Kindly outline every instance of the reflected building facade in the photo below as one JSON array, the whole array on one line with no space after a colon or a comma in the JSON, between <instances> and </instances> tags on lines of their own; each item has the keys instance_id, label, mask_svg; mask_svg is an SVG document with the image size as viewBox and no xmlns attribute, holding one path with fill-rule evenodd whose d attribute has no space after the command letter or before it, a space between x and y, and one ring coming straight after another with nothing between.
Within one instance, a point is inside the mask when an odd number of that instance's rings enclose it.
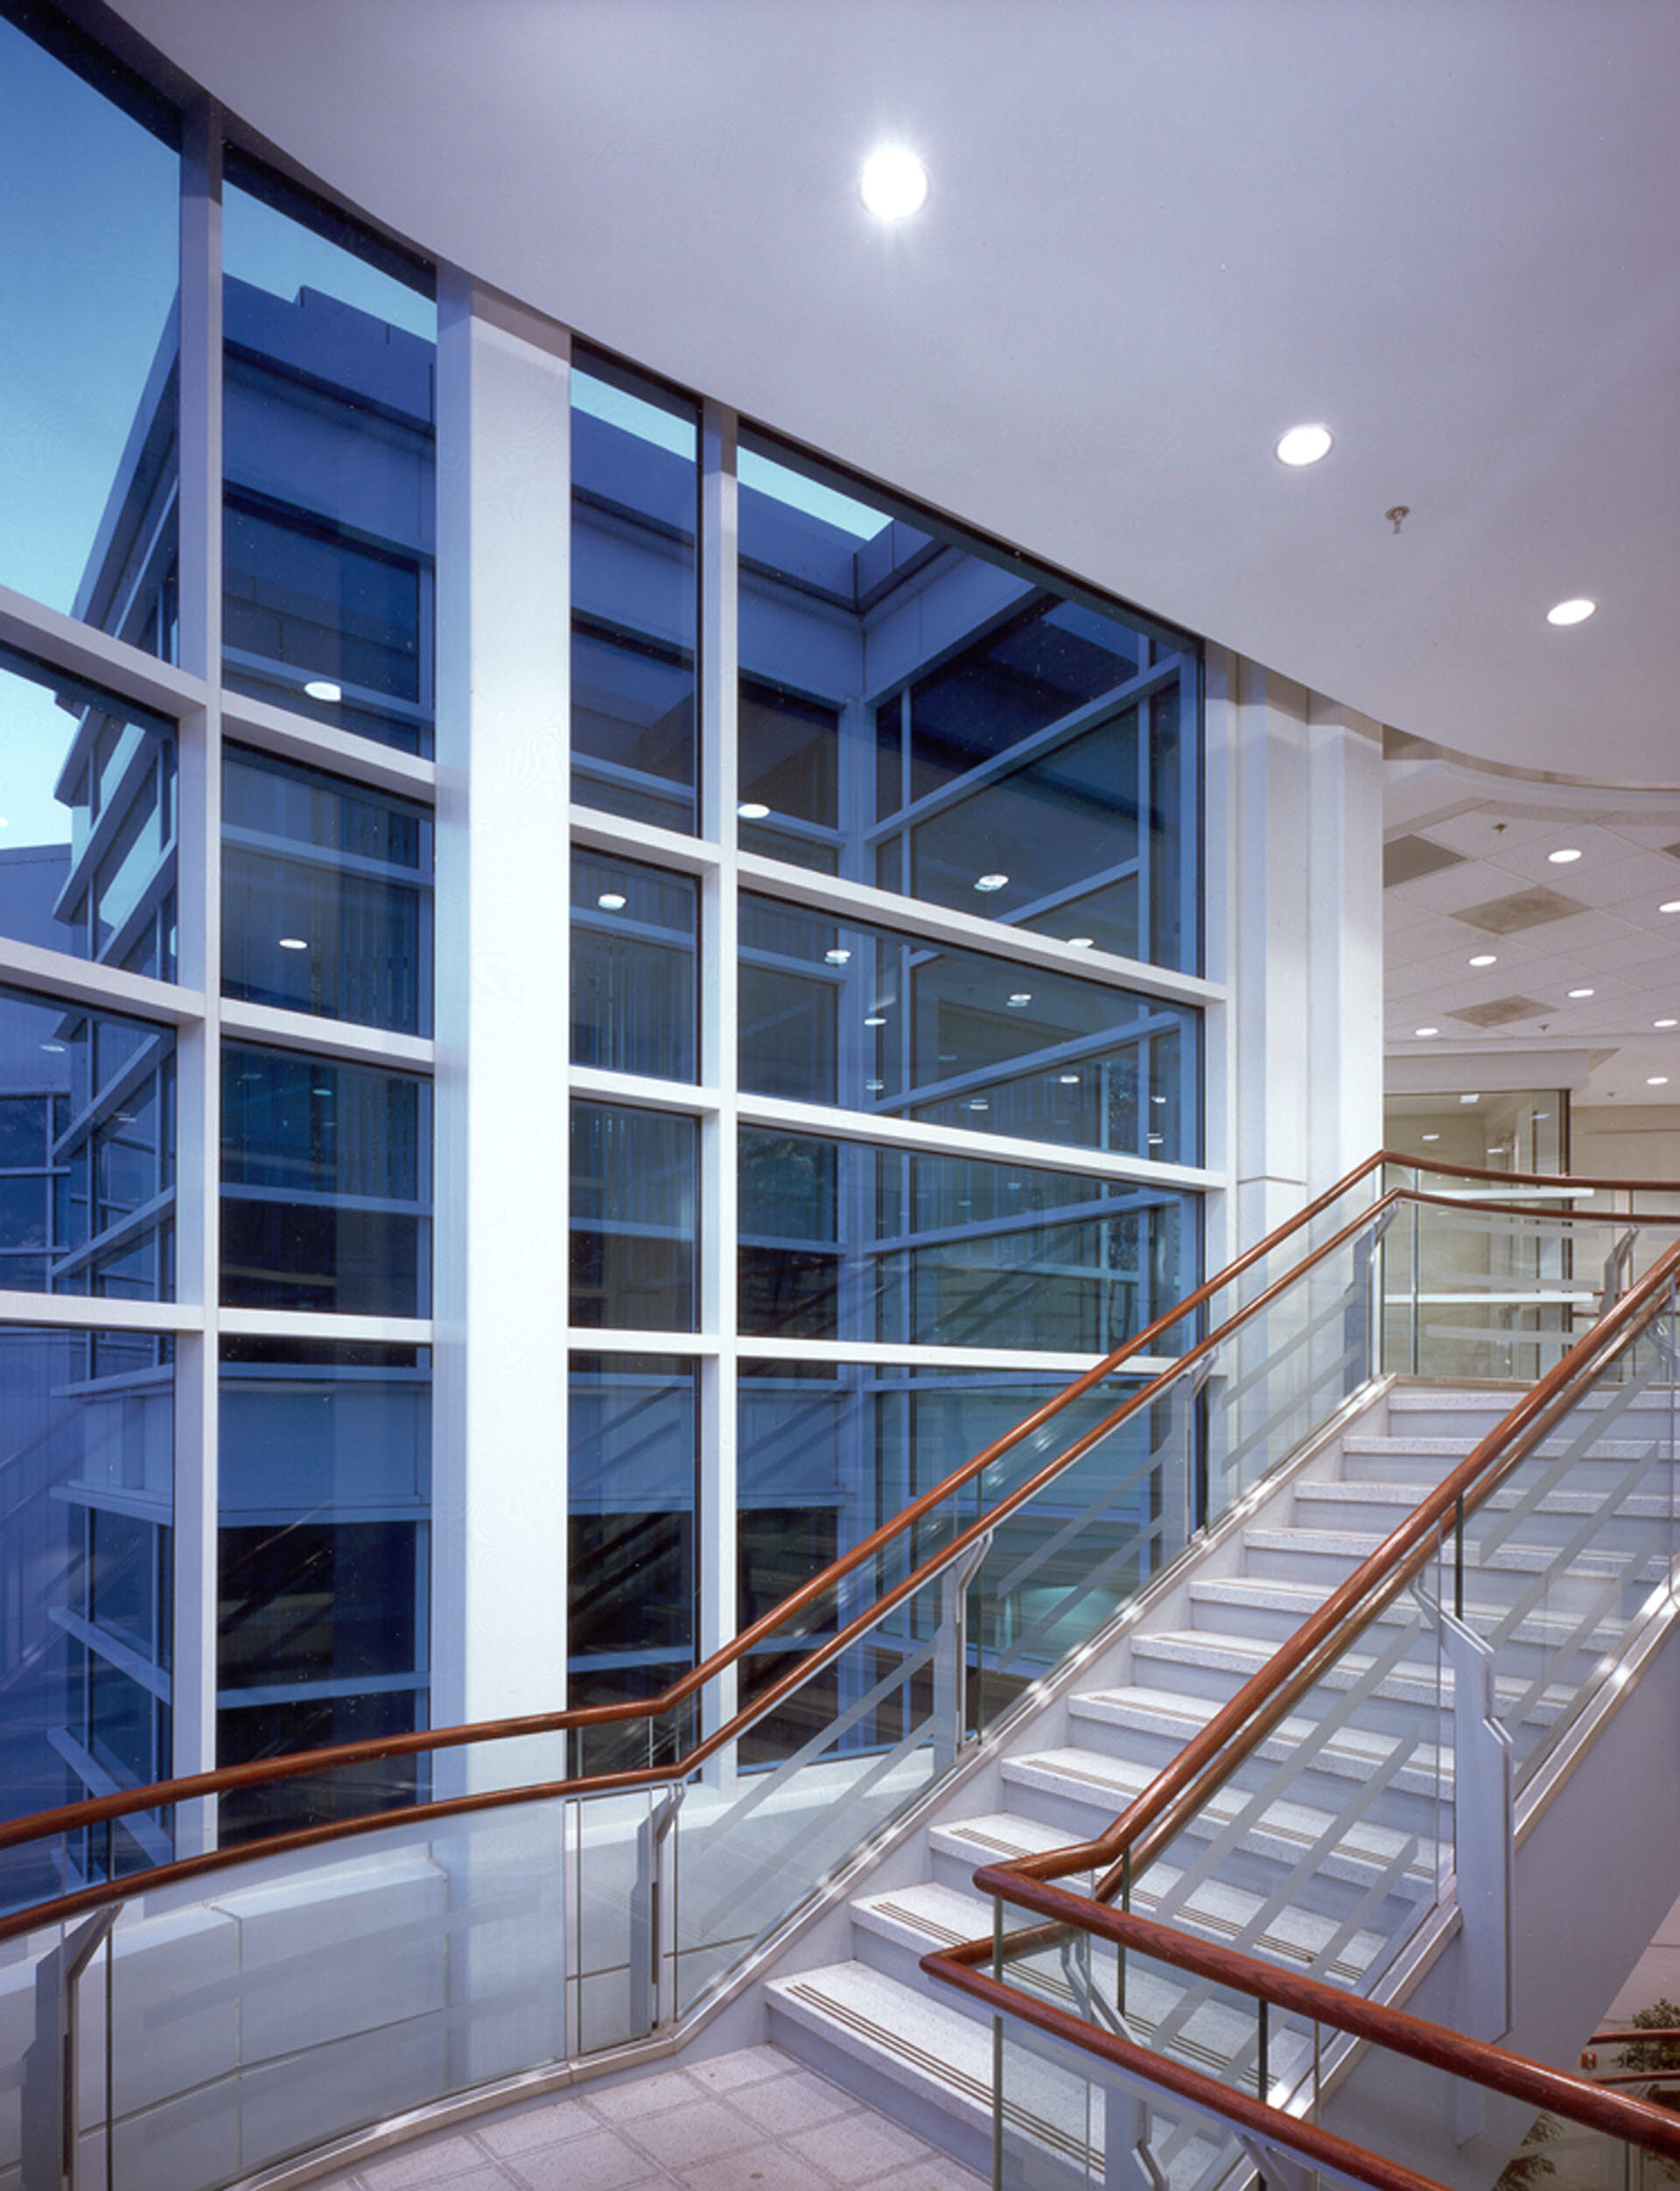
<instances>
[{"instance_id":1,"label":"reflected building facade","mask_svg":"<svg viewBox=\"0 0 1680 2191\"><path fill-rule=\"evenodd\" d=\"M1232 1082L1228 991L1206 973L1202 646L422 262L200 129L42 8L0 10L0 105L88 148L62 228L121 200L136 262L174 270L109 300L109 368L80 490L23 505L0 570L4 804L21 819L0 844L0 1699L10 1808L460 1718L650 1696L1194 1286L1202 1271L1213 1088ZM409 1768L220 1807L223 1835L417 1792ZM18 399L47 408L59 357L50 326L26 330ZM179 1823L159 1816L130 1849L72 1851L73 1871L155 1857ZM506 571L538 611L490 651ZM80 539L73 586L52 526ZM64 280L91 280L73 233ZM767 1644L766 1670L817 1639Z\"/></svg>"}]
</instances>

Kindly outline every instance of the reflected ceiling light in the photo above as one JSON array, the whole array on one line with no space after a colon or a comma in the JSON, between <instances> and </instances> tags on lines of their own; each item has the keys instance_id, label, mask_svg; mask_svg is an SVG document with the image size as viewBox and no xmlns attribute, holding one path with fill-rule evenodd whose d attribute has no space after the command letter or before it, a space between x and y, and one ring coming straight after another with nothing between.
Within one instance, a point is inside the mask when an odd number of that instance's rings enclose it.
<instances>
[{"instance_id":1,"label":"reflected ceiling light","mask_svg":"<svg viewBox=\"0 0 1680 2191\"><path fill-rule=\"evenodd\" d=\"M1480 1101L1479 1093L1470 1093L1468 1094L1460 1094L1458 1100L1461 1105L1474 1105Z\"/></svg>"},{"instance_id":2,"label":"reflected ceiling light","mask_svg":"<svg viewBox=\"0 0 1680 2191\"><path fill-rule=\"evenodd\" d=\"M1323 424L1306 424L1289 429L1277 442L1275 452L1279 461L1293 468L1309 466L1322 459L1333 446L1333 435Z\"/></svg>"},{"instance_id":3,"label":"reflected ceiling light","mask_svg":"<svg viewBox=\"0 0 1680 2191\"><path fill-rule=\"evenodd\" d=\"M1094 948L1095 939L1088 936L1074 936L1066 939L1070 948Z\"/></svg>"},{"instance_id":4,"label":"reflected ceiling light","mask_svg":"<svg viewBox=\"0 0 1680 2191\"><path fill-rule=\"evenodd\" d=\"M5 828L10 826L9 817L0 816L0 828Z\"/></svg>"},{"instance_id":5,"label":"reflected ceiling light","mask_svg":"<svg viewBox=\"0 0 1680 2191\"><path fill-rule=\"evenodd\" d=\"M976 890L985 892L995 892L1005 886L1010 879L1006 874L994 872L980 875L974 886Z\"/></svg>"},{"instance_id":6,"label":"reflected ceiling light","mask_svg":"<svg viewBox=\"0 0 1680 2191\"><path fill-rule=\"evenodd\" d=\"M971 1099L967 1105L968 1110L972 1112L984 1112L989 1110L989 1102L985 1099Z\"/></svg>"},{"instance_id":7,"label":"reflected ceiling light","mask_svg":"<svg viewBox=\"0 0 1680 2191\"><path fill-rule=\"evenodd\" d=\"M930 190L928 172L916 155L902 146L880 146L867 158L859 181L859 193L865 208L882 220L900 220L919 212L927 200Z\"/></svg>"},{"instance_id":8,"label":"reflected ceiling light","mask_svg":"<svg viewBox=\"0 0 1680 2191\"><path fill-rule=\"evenodd\" d=\"M887 1024L886 1016L879 1014L872 1014L865 1018L864 1024L868 1026L876 1027L882 1026Z\"/></svg>"},{"instance_id":9,"label":"reflected ceiling light","mask_svg":"<svg viewBox=\"0 0 1680 2191\"><path fill-rule=\"evenodd\" d=\"M1150 1145L1158 1145L1164 1143L1165 1137L1158 1133L1152 1133L1148 1136L1148 1142Z\"/></svg>"},{"instance_id":10,"label":"reflected ceiling light","mask_svg":"<svg viewBox=\"0 0 1680 2191\"><path fill-rule=\"evenodd\" d=\"M884 1081L879 1079L872 1079L866 1082L866 1089L872 1092L879 1092L884 1090L886 1084Z\"/></svg>"},{"instance_id":11,"label":"reflected ceiling light","mask_svg":"<svg viewBox=\"0 0 1680 2191\"><path fill-rule=\"evenodd\" d=\"M1647 1076L1646 1085L1655 1087L1665 1086L1669 1084L1669 1076L1665 1075Z\"/></svg>"},{"instance_id":12,"label":"reflected ceiling light","mask_svg":"<svg viewBox=\"0 0 1680 2191\"><path fill-rule=\"evenodd\" d=\"M1581 623L1595 612L1597 604L1586 597L1575 597L1557 603L1546 613L1546 620L1554 626L1565 626Z\"/></svg>"},{"instance_id":13,"label":"reflected ceiling light","mask_svg":"<svg viewBox=\"0 0 1680 2191\"><path fill-rule=\"evenodd\" d=\"M1434 1143L1439 1141L1440 1136L1438 1132L1430 1132L1423 1134L1421 1138L1424 1143Z\"/></svg>"},{"instance_id":14,"label":"reflected ceiling light","mask_svg":"<svg viewBox=\"0 0 1680 2191\"><path fill-rule=\"evenodd\" d=\"M738 803L736 811L739 818L751 821L760 821L767 817L772 810L767 805L756 802L743 802Z\"/></svg>"},{"instance_id":15,"label":"reflected ceiling light","mask_svg":"<svg viewBox=\"0 0 1680 2191\"><path fill-rule=\"evenodd\" d=\"M597 903L599 908L610 911L617 911L624 908L626 903L625 895L616 892L606 892L598 896Z\"/></svg>"},{"instance_id":16,"label":"reflected ceiling light","mask_svg":"<svg viewBox=\"0 0 1680 2191\"><path fill-rule=\"evenodd\" d=\"M342 687L336 682L326 679L313 679L306 682L303 688L305 696L320 702L335 703L342 701Z\"/></svg>"},{"instance_id":17,"label":"reflected ceiling light","mask_svg":"<svg viewBox=\"0 0 1680 2191\"><path fill-rule=\"evenodd\" d=\"M40 1047L43 1052L52 1054L66 1054L66 1046L60 1042L49 1040L41 1043Z\"/></svg>"},{"instance_id":18,"label":"reflected ceiling light","mask_svg":"<svg viewBox=\"0 0 1680 2191\"><path fill-rule=\"evenodd\" d=\"M1414 1035L1420 1038L1438 1036L1440 1031L1438 1026L1425 1026L1414 1028Z\"/></svg>"},{"instance_id":19,"label":"reflected ceiling light","mask_svg":"<svg viewBox=\"0 0 1680 2191\"><path fill-rule=\"evenodd\" d=\"M295 951L309 949L307 940L290 936L284 936L278 939L279 948Z\"/></svg>"},{"instance_id":20,"label":"reflected ceiling light","mask_svg":"<svg viewBox=\"0 0 1680 2191\"><path fill-rule=\"evenodd\" d=\"M825 962L837 966L848 963L851 954L849 948L836 948L825 952Z\"/></svg>"},{"instance_id":21,"label":"reflected ceiling light","mask_svg":"<svg viewBox=\"0 0 1680 2191\"><path fill-rule=\"evenodd\" d=\"M1662 902L1657 908L1660 913L1664 914L1680 913L1680 899Z\"/></svg>"},{"instance_id":22,"label":"reflected ceiling light","mask_svg":"<svg viewBox=\"0 0 1680 2191\"><path fill-rule=\"evenodd\" d=\"M311 1091L312 1095L320 1097L329 1097L335 1092L330 1085L316 1085L312 1087Z\"/></svg>"},{"instance_id":23,"label":"reflected ceiling light","mask_svg":"<svg viewBox=\"0 0 1680 2191\"><path fill-rule=\"evenodd\" d=\"M1576 1000L1590 998L1595 995L1595 990L1591 987L1577 987L1567 991L1568 998Z\"/></svg>"},{"instance_id":24,"label":"reflected ceiling light","mask_svg":"<svg viewBox=\"0 0 1680 2191\"><path fill-rule=\"evenodd\" d=\"M1671 1029L1680 1024L1675 1018L1661 1018L1653 1021L1653 1027L1658 1029Z\"/></svg>"},{"instance_id":25,"label":"reflected ceiling light","mask_svg":"<svg viewBox=\"0 0 1680 2191\"><path fill-rule=\"evenodd\" d=\"M1554 850L1547 855L1550 864L1571 864L1581 858L1584 855L1579 848L1564 847Z\"/></svg>"},{"instance_id":26,"label":"reflected ceiling light","mask_svg":"<svg viewBox=\"0 0 1680 2191\"><path fill-rule=\"evenodd\" d=\"M1074 1086L1080 1084L1082 1075L1076 1072L1061 1074L1058 1077L1060 1085Z\"/></svg>"},{"instance_id":27,"label":"reflected ceiling light","mask_svg":"<svg viewBox=\"0 0 1680 2191\"><path fill-rule=\"evenodd\" d=\"M1489 953L1481 953L1469 956L1468 964L1474 968L1486 968L1498 963L1496 955Z\"/></svg>"},{"instance_id":28,"label":"reflected ceiling light","mask_svg":"<svg viewBox=\"0 0 1680 2191\"><path fill-rule=\"evenodd\" d=\"M1032 992L1015 992L1009 995L1007 1001L1010 1007L1018 1008L1030 1004L1032 1000Z\"/></svg>"}]
</instances>

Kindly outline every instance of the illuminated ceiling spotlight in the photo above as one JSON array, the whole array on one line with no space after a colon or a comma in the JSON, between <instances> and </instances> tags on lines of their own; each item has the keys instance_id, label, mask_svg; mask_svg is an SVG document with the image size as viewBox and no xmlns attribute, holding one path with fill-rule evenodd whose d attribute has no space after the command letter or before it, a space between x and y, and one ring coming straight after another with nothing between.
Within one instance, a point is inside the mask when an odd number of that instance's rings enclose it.
<instances>
[{"instance_id":1,"label":"illuminated ceiling spotlight","mask_svg":"<svg viewBox=\"0 0 1680 2191\"><path fill-rule=\"evenodd\" d=\"M1555 626L1568 626L1585 621L1595 612L1597 605L1592 599L1584 597L1575 597L1557 603L1546 613L1546 620Z\"/></svg>"},{"instance_id":2,"label":"illuminated ceiling spotlight","mask_svg":"<svg viewBox=\"0 0 1680 2191\"><path fill-rule=\"evenodd\" d=\"M597 900L598 906L606 911L616 911L623 909L627 902L625 895L617 892L609 891L599 894Z\"/></svg>"},{"instance_id":3,"label":"illuminated ceiling spotlight","mask_svg":"<svg viewBox=\"0 0 1680 2191\"><path fill-rule=\"evenodd\" d=\"M337 682L326 679L312 679L306 682L303 688L305 696L320 702L335 704L342 700L342 688Z\"/></svg>"},{"instance_id":4,"label":"illuminated ceiling spotlight","mask_svg":"<svg viewBox=\"0 0 1680 2191\"><path fill-rule=\"evenodd\" d=\"M928 172L918 156L903 146L880 146L867 158L859 179L859 193L865 208L878 219L886 221L902 220L918 213L928 200L930 186Z\"/></svg>"},{"instance_id":5,"label":"illuminated ceiling spotlight","mask_svg":"<svg viewBox=\"0 0 1680 2191\"><path fill-rule=\"evenodd\" d=\"M1294 469L1320 462L1330 451L1334 439L1329 429L1320 423L1298 424L1287 430L1276 444L1275 453L1280 462Z\"/></svg>"},{"instance_id":6,"label":"illuminated ceiling spotlight","mask_svg":"<svg viewBox=\"0 0 1680 2191\"><path fill-rule=\"evenodd\" d=\"M767 818L771 811L767 805L756 802L743 802L738 803L736 811L738 817L749 821L760 821Z\"/></svg>"},{"instance_id":7,"label":"illuminated ceiling spotlight","mask_svg":"<svg viewBox=\"0 0 1680 2191\"><path fill-rule=\"evenodd\" d=\"M1007 886L1009 877L1002 872L988 872L978 877L974 885L976 891L990 893Z\"/></svg>"},{"instance_id":8,"label":"illuminated ceiling spotlight","mask_svg":"<svg viewBox=\"0 0 1680 2191\"><path fill-rule=\"evenodd\" d=\"M278 941L279 948L291 951L302 951L310 948L306 939L290 936L282 936Z\"/></svg>"}]
</instances>

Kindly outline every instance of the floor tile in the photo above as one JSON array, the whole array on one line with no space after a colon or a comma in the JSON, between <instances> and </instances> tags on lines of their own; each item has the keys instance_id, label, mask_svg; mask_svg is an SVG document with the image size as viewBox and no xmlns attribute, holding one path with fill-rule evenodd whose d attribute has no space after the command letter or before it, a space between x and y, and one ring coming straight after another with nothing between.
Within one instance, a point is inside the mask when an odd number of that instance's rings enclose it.
<instances>
[{"instance_id":1,"label":"floor tile","mask_svg":"<svg viewBox=\"0 0 1680 2191\"><path fill-rule=\"evenodd\" d=\"M906 2170L930 2158L932 2149L909 2132L879 2117L868 2113L845 2118L831 2124L792 2134L784 2142L820 2167L842 2186L858 2186L877 2181L895 2168Z\"/></svg>"},{"instance_id":2,"label":"floor tile","mask_svg":"<svg viewBox=\"0 0 1680 2191\"><path fill-rule=\"evenodd\" d=\"M630 2187L655 2183L668 2191L669 2179L660 2167L616 2132L602 2129L581 2138L509 2157L506 2163L509 2181L525 2191L630 2191Z\"/></svg>"},{"instance_id":3,"label":"floor tile","mask_svg":"<svg viewBox=\"0 0 1680 2191\"><path fill-rule=\"evenodd\" d=\"M705 2097L679 2110L669 2110L644 2121L624 2124L625 2134L662 2165L673 2170L763 2141L763 2132L724 2103Z\"/></svg>"},{"instance_id":4,"label":"floor tile","mask_svg":"<svg viewBox=\"0 0 1680 2191\"><path fill-rule=\"evenodd\" d=\"M409 2191L409 2187L461 2187L469 2191L505 2191L506 2179L499 2175L482 2147L463 2132L395 2150L388 2156L360 2163L356 2173L371 2191Z\"/></svg>"},{"instance_id":5,"label":"floor tile","mask_svg":"<svg viewBox=\"0 0 1680 2191\"><path fill-rule=\"evenodd\" d=\"M598 2131L603 2125L579 2098L569 2097L514 2115L487 2120L475 2128L478 2140L497 2156L513 2156L535 2148L555 2145Z\"/></svg>"},{"instance_id":6,"label":"floor tile","mask_svg":"<svg viewBox=\"0 0 1680 2191\"><path fill-rule=\"evenodd\" d=\"M683 2191L832 2191L831 2179L809 2162L778 2141L721 2155L707 2161L692 2163L671 2172Z\"/></svg>"},{"instance_id":7,"label":"floor tile","mask_svg":"<svg viewBox=\"0 0 1680 2191\"><path fill-rule=\"evenodd\" d=\"M732 2090L727 2095L730 2105L774 2136L780 2137L851 2114L864 2112L859 2102L812 2071L802 2069L768 2082Z\"/></svg>"},{"instance_id":8,"label":"floor tile","mask_svg":"<svg viewBox=\"0 0 1680 2191\"><path fill-rule=\"evenodd\" d=\"M612 2124L640 2118L674 2108L693 2104L708 2096L686 2069L669 2069L604 2089L585 2082L578 2095L602 2121Z\"/></svg>"}]
</instances>

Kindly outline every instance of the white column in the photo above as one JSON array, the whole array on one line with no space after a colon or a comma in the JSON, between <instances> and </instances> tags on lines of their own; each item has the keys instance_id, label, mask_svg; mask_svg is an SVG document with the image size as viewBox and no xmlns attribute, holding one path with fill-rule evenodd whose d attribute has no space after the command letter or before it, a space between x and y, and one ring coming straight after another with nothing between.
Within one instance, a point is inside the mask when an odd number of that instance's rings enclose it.
<instances>
[{"instance_id":1,"label":"white column","mask_svg":"<svg viewBox=\"0 0 1680 2191\"><path fill-rule=\"evenodd\" d=\"M1229 1003L1210 1025L1209 1159L1232 1180L1220 1224L1210 1228L1208 1267L1217 1269L1382 1144L1381 741L1377 726L1256 665L1215 650L1209 656L1208 701L1208 975L1229 985Z\"/></svg>"},{"instance_id":2,"label":"white column","mask_svg":"<svg viewBox=\"0 0 1680 2191\"><path fill-rule=\"evenodd\" d=\"M556 1708L564 1702L566 1639L568 1187L566 1077L569 1059L568 899L570 428L568 340L563 330L448 271L439 281L436 1217L433 1723L440 1725Z\"/></svg>"}]
</instances>

